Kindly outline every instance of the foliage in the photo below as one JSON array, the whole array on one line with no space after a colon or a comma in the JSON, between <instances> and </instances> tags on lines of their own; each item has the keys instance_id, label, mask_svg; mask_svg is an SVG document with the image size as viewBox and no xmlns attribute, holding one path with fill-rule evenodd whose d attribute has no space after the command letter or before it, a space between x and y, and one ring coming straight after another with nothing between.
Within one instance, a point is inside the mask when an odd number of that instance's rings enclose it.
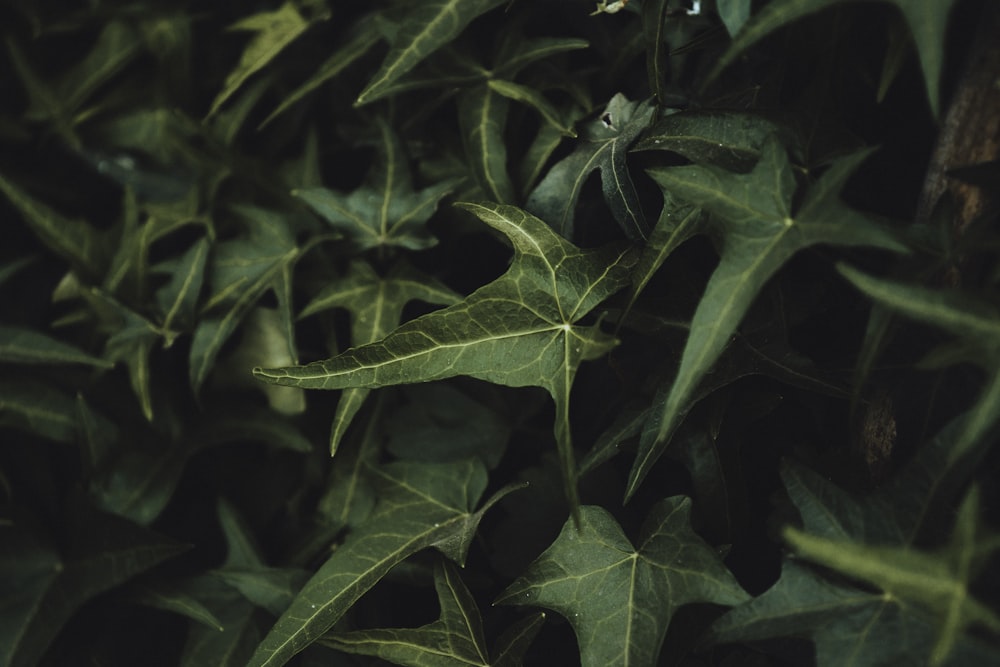
<instances>
[{"instance_id":1,"label":"foliage","mask_svg":"<svg viewBox=\"0 0 1000 667\"><path fill-rule=\"evenodd\" d=\"M365 4L302 0L238 3L120 0L71 7L52 1L0 4L4 47L0 60L0 209L6 232L0 260L0 665L496 665L963 665L1000 663L1000 592L988 576L998 561L997 435L1000 410L1000 248L995 201L971 217L945 195L932 211L916 212L933 144L968 53L964 35L995 8L983 0L797 1L376 0ZM953 173L984 193L996 190L996 162Z\"/></svg>"}]
</instances>

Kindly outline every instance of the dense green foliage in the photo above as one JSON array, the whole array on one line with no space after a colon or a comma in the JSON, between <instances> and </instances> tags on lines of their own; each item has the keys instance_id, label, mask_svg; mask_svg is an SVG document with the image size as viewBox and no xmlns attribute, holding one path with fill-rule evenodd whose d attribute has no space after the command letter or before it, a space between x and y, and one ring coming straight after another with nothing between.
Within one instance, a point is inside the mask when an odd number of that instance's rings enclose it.
<instances>
[{"instance_id":1,"label":"dense green foliage","mask_svg":"<svg viewBox=\"0 0 1000 667\"><path fill-rule=\"evenodd\" d=\"M984 574L997 567L1000 393L1000 237L995 206L965 220L946 194L930 212L917 212L932 148L986 1L702 0L429 0L201 2L0 2L0 217L0 665L574 665L1000 665L1000 588ZM961 172L975 187L998 189L996 162Z\"/></svg>"}]
</instances>

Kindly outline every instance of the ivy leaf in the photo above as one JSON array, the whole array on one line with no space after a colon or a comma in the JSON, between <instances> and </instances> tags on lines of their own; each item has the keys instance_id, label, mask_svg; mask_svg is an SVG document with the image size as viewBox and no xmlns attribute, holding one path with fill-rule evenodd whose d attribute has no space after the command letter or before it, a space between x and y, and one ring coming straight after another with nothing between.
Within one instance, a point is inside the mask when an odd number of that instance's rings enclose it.
<instances>
[{"instance_id":1,"label":"ivy leaf","mask_svg":"<svg viewBox=\"0 0 1000 667\"><path fill-rule=\"evenodd\" d=\"M311 23L300 15L295 3L288 1L275 11L263 12L244 18L230 26L230 30L250 31L256 33L244 50L239 63L226 78L223 89L213 101L207 116L212 117L219 109L245 82L249 77L266 66L285 48L303 34Z\"/></svg>"},{"instance_id":2,"label":"ivy leaf","mask_svg":"<svg viewBox=\"0 0 1000 667\"><path fill-rule=\"evenodd\" d=\"M626 163L627 150L648 124L653 114L653 105L648 102L630 102L620 93L614 96L599 117L584 126L576 150L552 167L528 198L527 210L548 222L563 236L572 238L575 209L581 190L589 175L595 168L600 170L604 197L615 219L630 238L647 238L648 232L647 223Z\"/></svg>"},{"instance_id":3,"label":"ivy leaf","mask_svg":"<svg viewBox=\"0 0 1000 667\"><path fill-rule=\"evenodd\" d=\"M49 645L65 624L88 600L121 584L161 562L188 549L120 518L93 510L84 502L71 503L66 525L72 530L62 551L44 545L18 525L0 526L0 593L4 602L0 612L0 661L12 667L37 665Z\"/></svg>"},{"instance_id":4,"label":"ivy leaf","mask_svg":"<svg viewBox=\"0 0 1000 667\"><path fill-rule=\"evenodd\" d=\"M36 434L58 442L73 442L78 430L78 423L76 415L76 402L72 396L37 379L6 377L0 380L0 426L12 425L23 431Z\"/></svg>"},{"instance_id":5,"label":"ivy leaf","mask_svg":"<svg viewBox=\"0 0 1000 667\"><path fill-rule=\"evenodd\" d=\"M937 117L940 106L940 90L942 69L944 62L944 44L948 19L954 0L937 0L930 2L923 0L882 0L896 6L901 13L912 35L923 72L932 113ZM777 0L768 4L746 22L728 49L718 61L709 78L713 78L742 52L772 32L807 15L815 13L841 3L846 0ZM727 13L734 19L737 14L727 9Z\"/></svg>"},{"instance_id":6,"label":"ivy leaf","mask_svg":"<svg viewBox=\"0 0 1000 667\"><path fill-rule=\"evenodd\" d=\"M987 371L988 378L976 404L967 415L964 431L953 444L949 459L949 465L968 457L973 462L983 455L990 442L988 436L1000 417L1000 312L995 304L952 290L930 289L872 277L846 265L841 265L837 268L856 287L879 304L910 318L941 328L957 337L961 346L968 352L968 357Z\"/></svg>"},{"instance_id":7,"label":"ivy leaf","mask_svg":"<svg viewBox=\"0 0 1000 667\"><path fill-rule=\"evenodd\" d=\"M815 644L817 667L835 667L845 664L845 660L857 667L873 667L891 664L926 664L934 642L934 628L927 616L881 592L861 589L825 578L805 564L787 559L782 566L780 579L773 587L751 601L729 611L713 624L708 638L714 643L748 642L781 637L803 637L811 639ZM994 664L1000 656L994 647L965 634L944 664L954 667Z\"/></svg>"},{"instance_id":8,"label":"ivy leaf","mask_svg":"<svg viewBox=\"0 0 1000 667\"><path fill-rule=\"evenodd\" d=\"M352 344L358 346L379 341L400 324L404 306L414 299L437 305L451 305L460 301L462 297L443 284L423 274L404 261L397 262L384 277L378 275L369 263L360 260L352 263L347 276L328 285L302 310L301 318L329 308L340 307L350 310L352 314L351 330ZM330 454L334 455L345 432L370 391L365 388L348 388L342 394L334 417L330 440Z\"/></svg>"},{"instance_id":9,"label":"ivy leaf","mask_svg":"<svg viewBox=\"0 0 1000 667\"><path fill-rule=\"evenodd\" d=\"M321 187L302 189L293 192L335 229L342 233L356 245L359 251L395 246L413 250L425 249L436 244L436 240L425 227L426 222L434 212L440 199L452 191L460 181L453 179L440 182L419 191L414 191L411 176L401 142L395 133L383 119L377 121L380 139L378 158L369 175L366 184L346 195Z\"/></svg>"},{"instance_id":10,"label":"ivy leaf","mask_svg":"<svg viewBox=\"0 0 1000 667\"><path fill-rule=\"evenodd\" d=\"M334 358L298 367L253 370L264 381L315 389L372 388L398 384L422 382L464 375L512 387L537 386L547 389L556 404L555 433L571 507L576 507L576 469L570 434L569 401L571 385L581 362L601 357L617 343L597 327L575 324L595 307L628 283L628 271L634 260L631 249L620 245L583 251L562 238L540 220L514 207L488 203L460 205L509 238L515 251L509 272L470 295L463 302L407 322L379 342L351 349Z\"/></svg>"},{"instance_id":11,"label":"ivy leaf","mask_svg":"<svg viewBox=\"0 0 1000 667\"><path fill-rule=\"evenodd\" d=\"M379 503L371 516L347 538L306 584L258 647L250 663L251 667L271 667L285 663L294 655L318 639L368 590L394 566L418 551L432 546L461 564L483 514L493 503L517 487L509 487L498 492L477 511L472 510L488 483L485 468L475 459L446 464L392 463L374 472L380 484Z\"/></svg>"},{"instance_id":12,"label":"ivy leaf","mask_svg":"<svg viewBox=\"0 0 1000 667\"><path fill-rule=\"evenodd\" d=\"M930 521L934 507L948 500L940 494L952 475L946 463L951 445L961 432L962 418L956 418L915 456L891 483L865 498L855 498L816 473L797 466L785 465L781 474L790 497L802 516L804 531L790 532L791 542L807 558L842 571L846 576L884 587L882 593L857 588L814 572L793 561L785 563L780 581L761 596L727 613L712 626L712 638L723 643L793 635L810 637L816 644L818 665L842 665L845 654L852 656L852 665L925 664L933 653L939 665L992 664L1000 652L967 634L956 624L964 607L970 618L998 629L1000 618L967 598L972 578L984 566L987 554L1000 546L997 536L976 534L975 497L965 499L950 544L932 553L913 547L919 529ZM826 560L842 557L838 565Z\"/></svg>"},{"instance_id":13,"label":"ivy leaf","mask_svg":"<svg viewBox=\"0 0 1000 667\"><path fill-rule=\"evenodd\" d=\"M311 77L284 98L278 106L257 128L261 129L313 91L337 76L353 63L362 57L377 44L379 34L376 21L371 20L371 15L366 15L356 25L352 26L346 39L317 69Z\"/></svg>"},{"instance_id":14,"label":"ivy leaf","mask_svg":"<svg viewBox=\"0 0 1000 667\"><path fill-rule=\"evenodd\" d=\"M283 321L291 323L290 289L291 271L301 252L296 245L288 222L276 213L247 206L235 208L246 226L245 236L215 244L209 261L208 272L209 295L203 307L204 313L195 330L190 352L189 380L196 393L207 378L222 346L261 297L269 289L273 290L278 299ZM290 332L290 324L282 328ZM290 347L293 341L290 337L287 342ZM296 356L291 349L292 359Z\"/></svg>"},{"instance_id":15,"label":"ivy leaf","mask_svg":"<svg viewBox=\"0 0 1000 667\"><path fill-rule=\"evenodd\" d=\"M678 496L659 501L652 509L643 525L638 549L631 544L611 514L599 506L581 506L579 527L569 520L555 541L529 568L527 572L503 592L496 603L540 606L554 610L567 618L576 633L582 666L656 664L667 629L677 608L696 601L733 606L749 599L715 551L691 530L690 522L691 499Z\"/></svg>"},{"instance_id":16,"label":"ivy leaf","mask_svg":"<svg viewBox=\"0 0 1000 667\"><path fill-rule=\"evenodd\" d=\"M657 392L651 417L644 429L637 458L630 474L627 494L630 498L666 446L669 437L684 416L690 397L707 371L715 364L755 297L769 279L794 253L815 244L865 245L898 251L906 250L894 237L867 217L841 203L839 193L847 179L870 151L865 151L837 160L806 193L800 206L792 210L795 182L788 156L776 138L766 142L757 165L750 174L737 174L715 167L698 165L650 170L650 175L663 189L711 214L722 236L721 260L711 277L693 317L689 334L675 380Z\"/></svg>"},{"instance_id":17,"label":"ivy leaf","mask_svg":"<svg viewBox=\"0 0 1000 667\"><path fill-rule=\"evenodd\" d=\"M452 41L473 19L502 4L506 0L423 0L409 4L406 14L399 20L399 27L393 36L390 50L379 69L359 95L355 104L361 106L383 97L391 84L411 70L433 52Z\"/></svg>"},{"instance_id":18,"label":"ivy leaf","mask_svg":"<svg viewBox=\"0 0 1000 667\"><path fill-rule=\"evenodd\" d=\"M471 594L463 582L457 569L451 562L440 559L435 564L434 583L441 610L440 619L417 629L378 629L335 634L321 640L324 645L349 653L375 656L396 664L417 667L453 667L478 665L484 667L501 663L497 660L491 660L486 644L480 613ZM519 664L519 657L510 653L508 643L497 646L496 655L505 655L508 661ZM522 649L527 648L528 641L518 635L519 645ZM530 628L530 632L537 633L541 626L537 620Z\"/></svg>"},{"instance_id":19,"label":"ivy leaf","mask_svg":"<svg viewBox=\"0 0 1000 667\"><path fill-rule=\"evenodd\" d=\"M0 325L0 362L7 363L49 365L54 364L82 364L102 368L110 368L113 364L103 359L90 355L74 346L49 336L41 332L22 327Z\"/></svg>"},{"instance_id":20,"label":"ivy leaf","mask_svg":"<svg viewBox=\"0 0 1000 667\"><path fill-rule=\"evenodd\" d=\"M902 605L914 605L934 620L937 637L930 655L930 665L940 665L948 657L959 638L970 625L982 626L1000 636L1000 616L968 594L973 580L979 575L990 555L1000 547L1000 535L981 535L979 523L979 490L975 486L960 507L952 537L944 547L933 552L919 551L908 547L875 546L824 538L786 526L783 535L785 540L800 557L839 572L850 578L876 586Z\"/></svg>"},{"instance_id":21,"label":"ivy leaf","mask_svg":"<svg viewBox=\"0 0 1000 667\"><path fill-rule=\"evenodd\" d=\"M30 195L19 186L0 174L0 191L5 195L21 214L22 220L41 241L56 254L65 259L86 275L93 276L99 275L104 262L104 241L102 233L84 220L68 218Z\"/></svg>"}]
</instances>

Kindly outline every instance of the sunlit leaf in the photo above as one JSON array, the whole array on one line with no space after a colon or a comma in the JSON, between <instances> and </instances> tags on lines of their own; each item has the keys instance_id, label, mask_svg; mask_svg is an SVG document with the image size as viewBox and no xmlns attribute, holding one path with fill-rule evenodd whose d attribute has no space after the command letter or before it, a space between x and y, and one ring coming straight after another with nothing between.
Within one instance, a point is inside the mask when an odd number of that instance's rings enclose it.
<instances>
[{"instance_id":1,"label":"sunlit leaf","mask_svg":"<svg viewBox=\"0 0 1000 667\"><path fill-rule=\"evenodd\" d=\"M600 169L604 198L616 220L630 238L645 238L648 234L648 227L626 161L629 147L646 127L652 117L653 107L648 103L629 102L622 94L617 94L598 117L583 126L575 151L552 167L528 198L526 209L549 223L561 234L569 238L573 237L575 210L583 185L593 170Z\"/></svg>"},{"instance_id":2,"label":"sunlit leaf","mask_svg":"<svg viewBox=\"0 0 1000 667\"><path fill-rule=\"evenodd\" d=\"M305 585L259 646L250 663L252 667L280 665L325 634L362 594L372 587L394 566L416 552L432 546L461 564L483 513L500 497L495 495L478 511L473 510L487 483L485 468L475 460L447 464L420 464L409 462L389 464L376 472L380 484L379 503L370 518L346 539Z\"/></svg>"},{"instance_id":3,"label":"sunlit leaf","mask_svg":"<svg viewBox=\"0 0 1000 667\"><path fill-rule=\"evenodd\" d=\"M255 369L253 373L265 381L315 389L369 388L428 381L466 375L508 386L539 386L547 389L556 403L555 435L566 478L566 490L572 506L576 506L575 464L570 435L569 396L576 370L583 361L598 358L615 346L615 340L597 327L575 324L608 297L627 284L627 271L634 260L631 249L620 245L584 251L566 241L538 219L514 207L483 203L461 205L510 239L516 251L509 272L457 304L405 323L379 342L354 348L331 359L299 367L279 369Z\"/></svg>"},{"instance_id":4,"label":"sunlit leaf","mask_svg":"<svg viewBox=\"0 0 1000 667\"><path fill-rule=\"evenodd\" d=\"M632 545L610 513L597 506L582 506L579 528L569 520L556 540L500 597L497 603L542 606L562 614L575 630L582 664L586 666L656 664L667 629L678 608L697 601L724 605L736 605L749 599L714 550L692 531L690 524L691 499L675 497L663 500L652 508L643 526L638 547Z\"/></svg>"},{"instance_id":5,"label":"sunlit leaf","mask_svg":"<svg viewBox=\"0 0 1000 667\"><path fill-rule=\"evenodd\" d=\"M900 251L906 248L889 232L863 214L846 206L838 197L844 183L868 153L864 151L837 161L806 192L801 204L793 209L792 201L797 187L785 149L774 139L765 144L761 157L751 174L737 174L715 167L693 166L653 169L649 174L670 194L706 211L718 226L723 240L720 260L695 311L678 372L672 383L663 386L654 399L654 409L643 433L638 454L630 476L627 496L631 496L666 446L670 435L683 418L692 393L722 353L750 305L769 278L794 254L814 244L865 245Z\"/></svg>"},{"instance_id":6,"label":"sunlit leaf","mask_svg":"<svg viewBox=\"0 0 1000 667\"><path fill-rule=\"evenodd\" d=\"M356 105L366 104L382 97L386 88L412 69L429 55L455 38L473 19L502 4L506 0L422 0L410 4L404 17L400 18L400 27L391 40L391 47L381 66L358 97Z\"/></svg>"}]
</instances>

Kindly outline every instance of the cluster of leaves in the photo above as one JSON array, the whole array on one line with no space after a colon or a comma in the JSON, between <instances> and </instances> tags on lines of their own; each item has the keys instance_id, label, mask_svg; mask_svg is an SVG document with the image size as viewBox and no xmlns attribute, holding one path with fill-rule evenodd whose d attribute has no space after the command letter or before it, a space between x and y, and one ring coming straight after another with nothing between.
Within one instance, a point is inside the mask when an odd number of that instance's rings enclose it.
<instances>
[{"instance_id":1,"label":"cluster of leaves","mask_svg":"<svg viewBox=\"0 0 1000 667\"><path fill-rule=\"evenodd\" d=\"M981 575L996 563L998 492L981 483L996 474L1000 409L1000 238L993 209L957 228L948 201L917 221L914 210L961 39L990 3L902 0L858 5L839 0L587 2L583 0L291 0L255 3L96 1L83 10L54 1L0 4L4 47L0 62L0 209L7 238L0 251L0 664L354 665L581 665L990 664L1000 662L1000 592ZM976 182L995 184L995 170L980 169Z\"/></svg>"}]
</instances>

